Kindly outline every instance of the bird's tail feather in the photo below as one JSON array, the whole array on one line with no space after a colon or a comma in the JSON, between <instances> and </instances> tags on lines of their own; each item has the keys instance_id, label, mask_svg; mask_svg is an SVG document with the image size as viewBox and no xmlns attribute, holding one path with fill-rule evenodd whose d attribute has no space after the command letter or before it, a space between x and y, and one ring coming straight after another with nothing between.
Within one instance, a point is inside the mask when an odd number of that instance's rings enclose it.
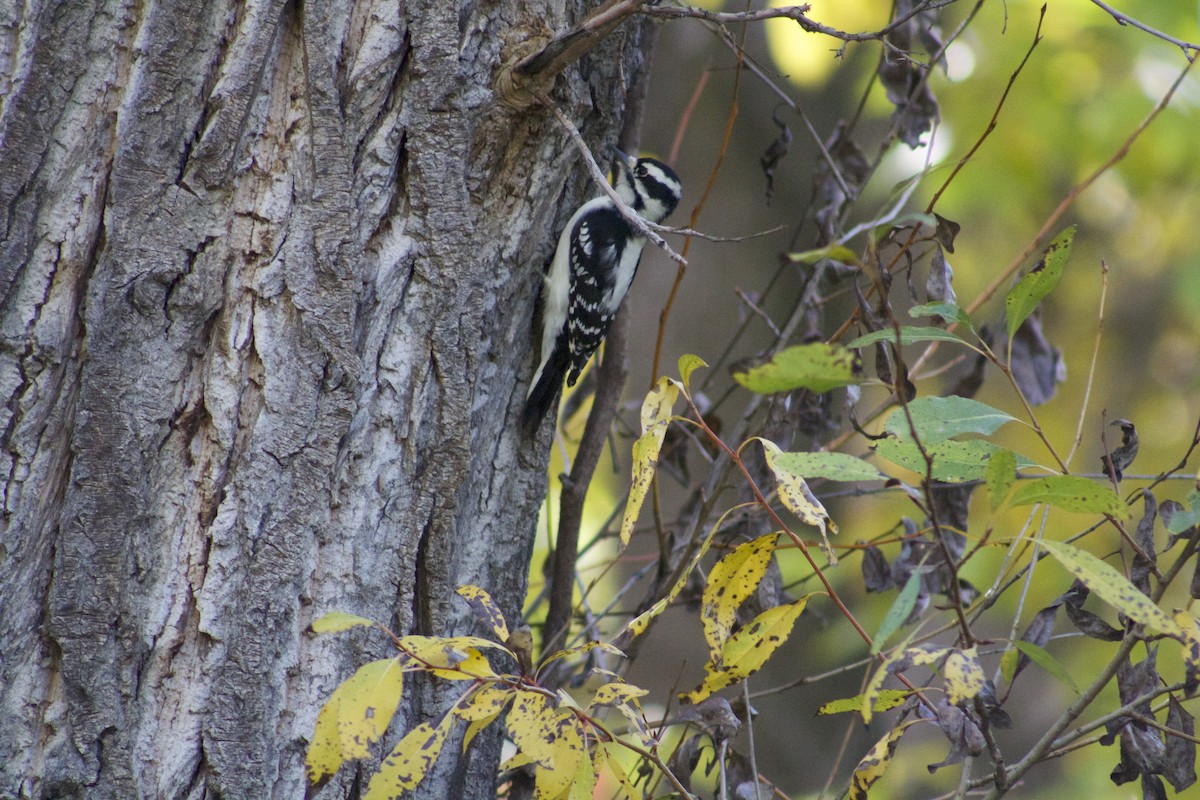
<instances>
[{"instance_id":1,"label":"bird's tail feather","mask_svg":"<svg viewBox=\"0 0 1200 800\"><path fill-rule=\"evenodd\" d=\"M535 377L535 381L527 397L523 415L523 424L530 431L536 430L554 403L558 395L568 365L569 357L568 349L561 342L552 352Z\"/></svg>"}]
</instances>

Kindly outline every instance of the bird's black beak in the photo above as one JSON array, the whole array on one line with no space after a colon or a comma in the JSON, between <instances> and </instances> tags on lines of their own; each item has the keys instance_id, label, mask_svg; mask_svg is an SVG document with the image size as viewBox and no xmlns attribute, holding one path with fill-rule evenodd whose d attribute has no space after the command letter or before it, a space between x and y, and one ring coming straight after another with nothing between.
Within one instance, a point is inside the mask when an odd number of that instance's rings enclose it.
<instances>
[{"instance_id":1,"label":"bird's black beak","mask_svg":"<svg viewBox=\"0 0 1200 800\"><path fill-rule=\"evenodd\" d=\"M637 159L627 154L614 145L611 145L610 148L616 156L617 163L623 167L627 171L632 172L637 163Z\"/></svg>"}]
</instances>

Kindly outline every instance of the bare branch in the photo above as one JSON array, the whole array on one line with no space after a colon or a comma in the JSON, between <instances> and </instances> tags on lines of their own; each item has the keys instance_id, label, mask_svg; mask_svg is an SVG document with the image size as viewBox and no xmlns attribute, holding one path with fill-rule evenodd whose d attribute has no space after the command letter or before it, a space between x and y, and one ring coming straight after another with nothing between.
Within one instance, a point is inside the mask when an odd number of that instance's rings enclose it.
<instances>
[{"instance_id":1,"label":"bare branch","mask_svg":"<svg viewBox=\"0 0 1200 800\"><path fill-rule=\"evenodd\" d=\"M1176 38L1143 23L1113 8L1100 0L1091 1L1110 15L1120 26L1130 25L1152 35L1181 49L1186 59L1191 62L1195 59L1195 53L1200 53L1200 44L1190 42Z\"/></svg>"}]
</instances>

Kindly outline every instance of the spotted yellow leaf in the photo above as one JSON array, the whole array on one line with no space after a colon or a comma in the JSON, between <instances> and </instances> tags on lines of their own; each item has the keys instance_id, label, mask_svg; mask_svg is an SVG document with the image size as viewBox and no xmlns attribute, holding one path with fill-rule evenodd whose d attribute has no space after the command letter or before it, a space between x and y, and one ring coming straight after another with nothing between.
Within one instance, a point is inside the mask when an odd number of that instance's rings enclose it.
<instances>
[{"instance_id":1,"label":"spotted yellow leaf","mask_svg":"<svg viewBox=\"0 0 1200 800\"><path fill-rule=\"evenodd\" d=\"M708 532L692 559L680 573L666 596L660 599L644 612L629 622L616 640L624 642L635 638L645 632L653 620L674 602L687 583L691 574L697 567L710 548L715 531L720 530L726 517L754 504L746 503L732 507L723 514Z\"/></svg>"},{"instance_id":2,"label":"spotted yellow leaf","mask_svg":"<svg viewBox=\"0 0 1200 800\"><path fill-rule=\"evenodd\" d=\"M309 784L316 786L338 771L343 761L364 758L370 754L370 745L377 741L386 730L402 697L403 685L403 669L396 658L370 662L359 669L336 689L319 712L315 726L313 738L306 757L306 771Z\"/></svg>"},{"instance_id":3,"label":"spotted yellow leaf","mask_svg":"<svg viewBox=\"0 0 1200 800\"><path fill-rule=\"evenodd\" d=\"M701 614L705 638L709 646L712 658L716 658L721 652L731 633L738 609L754 592L765 574L773 556L779 533L759 537L739 545L714 565L708 576L708 583L703 594Z\"/></svg>"},{"instance_id":4,"label":"spotted yellow leaf","mask_svg":"<svg viewBox=\"0 0 1200 800\"><path fill-rule=\"evenodd\" d=\"M1070 572L1099 597L1136 622L1146 625L1172 637L1179 638L1183 636L1183 632L1175 621L1148 597L1137 589L1122 573L1091 553L1064 542L1042 540L1038 543L1046 549Z\"/></svg>"},{"instance_id":5,"label":"spotted yellow leaf","mask_svg":"<svg viewBox=\"0 0 1200 800\"><path fill-rule=\"evenodd\" d=\"M628 543L642 506L653 482L659 453L671 418L672 408L679 394L679 384L663 376L645 398L641 412L642 434L634 443L632 457L632 482L620 532L621 547L625 547Z\"/></svg>"},{"instance_id":6,"label":"spotted yellow leaf","mask_svg":"<svg viewBox=\"0 0 1200 800\"><path fill-rule=\"evenodd\" d=\"M719 660L711 659L705 668L706 674L704 681L698 688L682 696L687 702L698 703L717 691L733 685L755 673L786 640L793 629L796 621L812 595L810 594L793 603L774 607L757 616L753 621L732 635L725 643Z\"/></svg>"},{"instance_id":7,"label":"spotted yellow leaf","mask_svg":"<svg viewBox=\"0 0 1200 800\"><path fill-rule=\"evenodd\" d=\"M492 631L500 642L506 642L509 638L509 631L504 617L498 606L488 592L480 587L472 585L464 585L457 588L455 592L468 603L476 614Z\"/></svg>"},{"instance_id":8,"label":"spotted yellow leaf","mask_svg":"<svg viewBox=\"0 0 1200 800\"><path fill-rule=\"evenodd\" d=\"M831 565L837 563L837 558L828 542L827 531L836 535L838 530L825 508L810 490L803 476L791 472L776 458L783 453L778 446L766 439L758 438L763 447L767 464L776 478L778 495L783 505L803 522L818 528L822 536L823 550Z\"/></svg>"},{"instance_id":9,"label":"spotted yellow leaf","mask_svg":"<svg viewBox=\"0 0 1200 800\"><path fill-rule=\"evenodd\" d=\"M503 711L517 690L501 684L483 684L476 690L465 695L452 710L458 718L468 721L468 728L464 735L463 748L464 752L476 735L494 721Z\"/></svg>"},{"instance_id":10,"label":"spotted yellow leaf","mask_svg":"<svg viewBox=\"0 0 1200 800\"><path fill-rule=\"evenodd\" d=\"M457 637L436 637L412 635L400 638L400 648L418 664L434 675L451 680L469 680L498 677L485 656L480 652L480 648L492 649L508 652L502 645L480 637L465 636Z\"/></svg>"},{"instance_id":11,"label":"spotted yellow leaf","mask_svg":"<svg viewBox=\"0 0 1200 800\"><path fill-rule=\"evenodd\" d=\"M963 701L973 699L983 688L986 678L978 658L977 649L973 647L964 651L955 649L948 654L943 669L943 676L947 693L947 701L953 706Z\"/></svg>"},{"instance_id":12,"label":"spotted yellow leaf","mask_svg":"<svg viewBox=\"0 0 1200 800\"><path fill-rule=\"evenodd\" d=\"M391 800L419 785L439 756L455 718L454 714L446 713L436 727L429 722L422 723L408 732L383 761L378 772L370 780L363 800Z\"/></svg>"},{"instance_id":13,"label":"spotted yellow leaf","mask_svg":"<svg viewBox=\"0 0 1200 800\"><path fill-rule=\"evenodd\" d=\"M878 669L862 695L861 711L864 723L869 724L873 716L876 699L881 694L882 686L888 675L905 670L912 666L932 664L940 660L949 652L949 648L929 646L919 646L899 650L886 660Z\"/></svg>"},{"instance_id":14,"label":"spotted yellow leaf","mask_svg":"<svg viewBox=\"0 0 1200 800\"><path fill-rule=\"evenodd\" d=\"M866 800L870 788L886 771L900 738L908 727L920 720L911 720L892 729L876 743L857 765L852 776L848 794L849 800Z\"/></svg>"}]
</instances>

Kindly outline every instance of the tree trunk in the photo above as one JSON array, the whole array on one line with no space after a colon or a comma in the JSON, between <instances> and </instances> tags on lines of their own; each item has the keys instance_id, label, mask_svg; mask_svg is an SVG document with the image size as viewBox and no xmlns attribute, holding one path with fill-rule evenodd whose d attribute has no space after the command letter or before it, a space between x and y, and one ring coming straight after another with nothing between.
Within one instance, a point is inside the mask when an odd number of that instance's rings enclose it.
<instances>
[{"instance_id":1,"label":"tree trunk","mask_svg":"<svg viewBox=\"0 0 1200 800\"><path fill-rule=\"evenodd\" d=\"M452 589L473 582L491 590L510 616L519 613L537 510L544 492L546 443L523 440L517 421L531 365L530 311L556 230L583 194L592 192L564 133L544 110L506 110L492 89L495 71L516 44L570 26L582 9L556 2L185 2L135 3L68 0L5 5L0 41L0 384L4 501L0 556L0 797L296 798L304 795L303 759L318 708L355 666L389 654L389 644L373 632L314 637L303 632L314 617L335 608L378 619L399 632L480 633ZM636 26L628 26L560 78L554 95L594 145L611 140L630 77L639 73ZM462 758L451 744L420 795L439 798L493 796L498 738L492 735ZM447 687L409 689L387 740L448 706ZM321 795L334 798L361 790L363 777L347 767Z\"/></svg>"}]
</instances>

